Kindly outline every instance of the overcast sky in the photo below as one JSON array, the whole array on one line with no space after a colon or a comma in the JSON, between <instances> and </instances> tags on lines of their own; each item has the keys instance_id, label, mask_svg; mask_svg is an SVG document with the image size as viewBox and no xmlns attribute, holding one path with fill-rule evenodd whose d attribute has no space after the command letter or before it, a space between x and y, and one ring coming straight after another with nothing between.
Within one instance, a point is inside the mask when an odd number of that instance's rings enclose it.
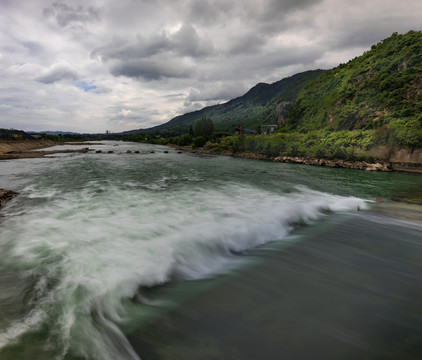
<instances>
[{"instance_id":1,"label":"overcast sky","mask_svg":"<svg viewBox=\"0 0 422 360\"><path fill-rule=\"evenodd\" d=\"M63 130L81 132L114 132L149 127L163 123L178 115L239 96L259 82L273 82L302 71L320 68L328 69L361 54L374 44L396 32L402 33L422 29L422 0L274 0L86 0L82 1L14 0L0 0L0 127L28 130Z\"/></svg>"}]
</instances>

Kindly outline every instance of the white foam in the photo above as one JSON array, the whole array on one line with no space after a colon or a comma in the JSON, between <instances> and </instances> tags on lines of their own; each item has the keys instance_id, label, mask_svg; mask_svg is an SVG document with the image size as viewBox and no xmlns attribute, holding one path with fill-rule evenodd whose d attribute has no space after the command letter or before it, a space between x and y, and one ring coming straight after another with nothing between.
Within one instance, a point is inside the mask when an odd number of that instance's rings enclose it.
<instances>
[{"instance_id":1,"label":"white foam","mask_svg":"<svg viewBox=\"0 0 422 360\"><path fill-rule=\"evenodd\" d=\"M49 201L31 209L21 216L8 219L1 247L6 252L10 268L17 265L37 281L31 299L34 310L27 317L15 323L0 335L0 347L15 340L25 332L47 321L51 330L51 341L61 344L63 357L69 349L83 356L105 359L138 359L117 324L124 318L123 300L133 297L141 286L151 286L163 283L174 275L187 279L203 278L223 269L229 265L233 252L240 252L271 241L284 238L296 223L308 223L322 217L326 211L355 210L366 206L362 199L341 197L299 188L293 193L281 195L234 183L212 188L198 188L161 192L135 187L132 182L127 182L124 188L105 184L102 192L97 192L98 184L93 183L78 192L63 192L56 201L51 195L55 190L37 193L31 197L46 197ZM160 187L168 179L162 178L159 182Z\"/></svg>"}]
</instances>

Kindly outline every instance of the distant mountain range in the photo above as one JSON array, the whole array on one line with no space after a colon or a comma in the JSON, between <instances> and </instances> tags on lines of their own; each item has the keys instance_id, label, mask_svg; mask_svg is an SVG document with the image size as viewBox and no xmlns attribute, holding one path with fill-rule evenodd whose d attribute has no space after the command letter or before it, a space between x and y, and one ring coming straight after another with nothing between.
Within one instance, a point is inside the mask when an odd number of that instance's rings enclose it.
<instances>
[{"instance_id":1,"label":"distant mountain range","mask_svg":"<svg viewBox=\"0 0 422 360\"><path fill-rule=\"evenodd\" d=\"M123 132L119 135L129 135L139 133L155 132L166 133L172 135L176 135L188 132L190 126L203 117L207 117L212 119L217 132L233 133L235 125L241 125L255 130L258 125L265 124L272 124L284 121L288 109L290 105L296 98L300 90L306 85L324 73L324 70L314 70L300 73L271 84L259 83L251 89L244 95L231 100L223 104L206 107L200 110L184 114L176 117L164 124L146 129L141 129Z\"/></svg>"},{"instance_id":2,"label":"distant mountain range","mask_svg":"<svg viewBox=\"0 0 422 360\"><path fill-rule=\"evenodd\" d=\"M57 136L58 135L79 135L81 134L76 132L60 131L38 131L40 132L34 131L29 131L26 133L31 134L40 134L53 135Z\"/></svg>"},{"instance_id":3,"label":"distant mountain range","mask_svg":"<svg viewBox=\"0 0 422 360\"><path fill-rule=\"evenodd\" d=\"M242 96L222 104L206 107L200 110L175 117L165 124L146 129L128 131L120 134L125 135L140 133L159 133L172 136L187 133L190 126L203 117L208 117L213 120L216 132L232 134L236 124L255 130L260 124L280 124L287 131L307 131L326 128L332 130L375 129L389 124L393 127L414 126L416 131L420 131L422 112L422 33L418 31L411 31L401 35L396 33L375 45L361 56L328 71L318 70L303 72L270 84L259 83Z\"/></svg>"}]
</instances>

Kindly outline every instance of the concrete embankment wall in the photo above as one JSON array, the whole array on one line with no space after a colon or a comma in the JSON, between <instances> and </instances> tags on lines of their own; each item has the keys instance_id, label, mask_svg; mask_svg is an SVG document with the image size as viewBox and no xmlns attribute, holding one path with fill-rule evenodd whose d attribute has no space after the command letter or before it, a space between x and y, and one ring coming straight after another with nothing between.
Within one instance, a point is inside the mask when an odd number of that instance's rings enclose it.
<instances>
[{"instance_id":1,"label":"concrete embankment wall","mask_svg":"<svg viewBox=\"0 0 422 360\"><path fill-rule=\"evenodd\" d=\"M27 151L44 148L49 147L56 145L56 143L52 141L48 140L29 140L25 141L0 141L0 154L5 154L11 152Z\"/></svg>"},{"instance_id":2,"label":"concrete embankment wall","mask_svg":"<svg viewBox=\"0 0 422 360\"><path fill-rule=\"evenodd\" d=\"M391 163L391 168L397 171L422 172L422 149L420 148L413 151L409 149L397 149L392 151L386 146L379 146L374 148L369 151L369 155L372 155L376 160L380 160L386 162Z\"/></svg>"},{"instance_id":3,"label":"concrete embankment wall","mask_svg":"<svg viewBox=\"0 0 422 360\"><path fill-rule=\"evenodd\" d=\"M422 172L422 149L417 149L413 151L402 149L396 151L391 154L389 160L392 164L393 170L403 171L407 171Z\"/></svg>"}]
</instances>

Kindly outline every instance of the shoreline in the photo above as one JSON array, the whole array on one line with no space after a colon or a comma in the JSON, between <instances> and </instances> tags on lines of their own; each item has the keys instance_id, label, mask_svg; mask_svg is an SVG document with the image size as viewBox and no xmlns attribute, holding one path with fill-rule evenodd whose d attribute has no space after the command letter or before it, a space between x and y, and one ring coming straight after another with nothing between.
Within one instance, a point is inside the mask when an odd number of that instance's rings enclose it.
<instances>
[{"instance_id":1,"label":"shoreline","mask_svg":"<svg viewBox=\"0 0 422 360\"><path fill-rule=\"evenodd\" d=\"M62 143L49 140L29 140L25 141L16 141L0 142L0 160L8 160L28 158L41 158L47 155L52 155L58 153L83 153L92 150L88 148L78 149L50 150L33 151L35 150L47 148L60 145L89 145L92 143Z\"/></svg>"},{"instance_id":2,"label":"shoreline","mask_svg":"<svg viewBox=\"0 0 422 360\"><path fill-rule=\"evenodd\" d=\"M59 143L51 140L24 140L20 141L19 140L15 141L0 141L0 157L6 154L17 153L25 153L30 151L59 145Z\"/></svg>"},{"instance_id":3,"label":"shoreline","mask_svg":"<svg viewBox=\"0 0 422 360\"><path fill-rule=\"evenodd\" d=\"M407 172L419 174L422 174L422 164L400 163L382 161L370 162L364 161L334 160L303 157L283 156L277 156L277 157L260 154L244 152L235 153L231 152L213 152L212 149L202 148L198 148L194 149L189 146L179 146L171 144L165 146L192 153L205 154L210 155L229 156L237 158L271 161L276 162L328 167L335 168L342 168L358 170L390 172L394 171L401 172Z\"/></svg>"}]
</instances>

